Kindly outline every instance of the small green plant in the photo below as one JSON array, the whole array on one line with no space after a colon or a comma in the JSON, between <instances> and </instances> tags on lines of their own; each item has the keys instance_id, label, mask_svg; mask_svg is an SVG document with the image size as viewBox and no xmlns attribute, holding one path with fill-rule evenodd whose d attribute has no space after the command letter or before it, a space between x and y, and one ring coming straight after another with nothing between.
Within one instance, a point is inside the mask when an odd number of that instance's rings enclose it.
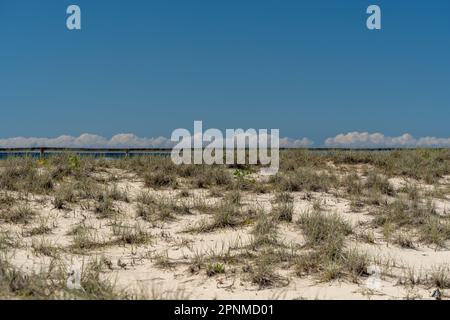
<instances>
[{"instance_id":1,"label":"small green plant","mask_svg":"<svg viewBox=\"0 0 450 320\"><path fill-rule=\"evenodd\" d=\"M250 176L250 172L246 170L238 169L236 169L233 173L234 178L236 183L236 187L239 189L249 189L255 183L255 179L251 178Z\"/></svg>"},{"instance_id":2,"label":"small green plant","mask_svg":"<svg viewBox=\"0 0 450 320\"><path fill-rule=\"evenodd\" d=\"M233 173L234 178L237 179L248 179L250 174L250 172L246 170L238 169L236 169Z\"/></svg>"},{"instance_id":3,"label":"small green plant","mask_svg":"<svg viewBox=\"0 0 450 320\"><path fill-rule=\"evenodd\" d=\"M68 160L68 165L71 170L79 170L80 168L80 158L76 155L72 155L68 157L67 162Z\"/></svg>"},{"instance_id":4,"label":"small green plant","mask_svg":"<svg viewBox=\"0 0 450 320\"><path fill-rule=\"evenodd\" d=\"M217 274L221 274L225 273L225 267L223 264L219 263L208 264L206 272L209 277L213 276Z\"/></svg>"}]
</instances>

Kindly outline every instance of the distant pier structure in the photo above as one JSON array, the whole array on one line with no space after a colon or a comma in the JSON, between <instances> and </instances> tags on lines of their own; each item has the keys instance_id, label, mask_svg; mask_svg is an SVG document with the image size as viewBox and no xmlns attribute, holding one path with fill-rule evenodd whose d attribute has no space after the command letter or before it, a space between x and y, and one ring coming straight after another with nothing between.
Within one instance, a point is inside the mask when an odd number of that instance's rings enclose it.
<instances>
[{"instance_id":1,"label":"distant pier structure","mask_svg":"<svg viewBox=\"0 0 450 320\"><path fill-rule=\"evenodd\" d=\"M120 157L128 157L134 155L150 155L169 156L171 152L171 148L67 148L45 147L31 147L29 148L0 148L0 158L4 158L14 156L25 156L38 157L40 158L53 155L70 154L74 154L82 156L107 157L115 158Z\"/></svg>"}]
</instances>

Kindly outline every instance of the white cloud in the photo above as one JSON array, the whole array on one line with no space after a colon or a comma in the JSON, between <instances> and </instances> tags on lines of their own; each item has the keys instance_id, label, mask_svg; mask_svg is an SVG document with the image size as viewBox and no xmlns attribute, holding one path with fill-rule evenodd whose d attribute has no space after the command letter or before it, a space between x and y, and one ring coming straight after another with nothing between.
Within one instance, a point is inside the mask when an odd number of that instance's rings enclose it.
<instances>
[{"instance_id":1,"label":"white cloud","mask_svg":"<svg viewBox=\"0 0 450 320\"><path fill-rule=\"evenodd\" d=\"M400 136L394 137L386 136L381 133L354 132L344 134L340 134L334 137L327 138L324 144L328 147L344 147L355 148L400 147L450 147L450 138L423 137L419 138L415 138L410 134L407 133Z\"/></svg>"},{"instance_id":2,"label":"white cloud","mask_svg":"<svg viewBox=\"0 0 450 320\"><path fill-rule=\"evenodd\" d=\"M65 135L54 138L38 138L32 137L28 138L20 137L0 139L0 147L7 148L45 147L89 148L153 148L170 147L172 143L170 139L162 137L154 138L140 138L133 134L119 134L114 136L110 139L101 136L90 134L83 134L78 137L74 137Z\"/></svg>"},{"instance_id":3,"label":"white cloud","mask_svg":"<svg viewBox=\"0 0 450 320\"><path fill-rule=\"evenodd\" d=\"M302 148L309 147L313 145L313 141L307 138L296 139L286 138L280 138L280 147L283 148Z\"/></svg>"},{"instance_id":4,"label":"white cloud","mask_svg":"<svg viewBox=\"0 0 450 320\"><path fill-rule=\"evenodd\" d=\"M84 133L78 137L64 135L53 138L19 137L0 139L0 148L18 148L41 147L89 148L167 148L176 145L170 139L165 137L149 138L142 138L132 134L118 134L109 139L98 135ZM307 147L311 146L313 142L307 138L296 139L286 138L280 138L280 147L288 148Z\"/></svg>"},{"instance_id":5,"label":"white cloud","mask_svg":"<svg viewBox=\"0 0 450 320\"><path fill-rule=\"evenodd\" d=\"M21 137L17 137L0 139L0 148L17 148L40 147L93 148L170 148L176 144L165 137L147 138L139 137L133 134L119 134L115 135L109 139L98 135L84 133L78 137L63 135L55 138ZM450 138L424 137L416 138L409 134L394 137L386 136L381 133L355 132L348 132L325 139L325 146L330 147L359 148L407 147L450 147ZM315 143L307 138L294 139L285 137L279 139L279 146L282 148L300 148L311 147Z\"/></svg>"}]
</instances>

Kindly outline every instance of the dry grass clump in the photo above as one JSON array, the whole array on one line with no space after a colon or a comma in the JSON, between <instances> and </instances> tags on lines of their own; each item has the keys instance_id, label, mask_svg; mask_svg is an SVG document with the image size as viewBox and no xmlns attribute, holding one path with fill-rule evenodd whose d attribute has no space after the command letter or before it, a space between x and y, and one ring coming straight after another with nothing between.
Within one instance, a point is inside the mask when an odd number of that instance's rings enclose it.
<instances>
[{"instance_id":1,"label":"dry grass clump","mask_svg":"<svg viewBox=\"0 0 450 320\"><path fill-rule=\"evenodd\" d=\"M170 207L166 205L161 206L155 205L147 205L142 203L138 203L136 208L136 214L144 220L150 222L165 221L169 221L174 219L173 213Z\"/></svg>"},{"instance_id":2,"label":"dry grass clump","mask_svg":"<svg viewBox=\"0 0 450 320\"><path fill-rule=\"evenodd\" d=\"M312 251L308 253L300 255L297 259L296 268L296 273L300 276L318 273L319 280L326 282L334 280L348 275L353 282L358 282L360 276L367 276L367 268L370 264L370 260L369 256L354 249L349 250L345 250L338 244L337 246L333 245L328 247L321 247L316 251Z\"/></svg>"},{"instance_id":3,"label":"dry grass clump","mask_svg":"<svg viewBox=\"0 0 450 320\"><path fill-rule=\"evenodd\" d=\"M49 222L49 218L40 218L39 220L39 224L31 229L28 233L27 235L30 236L43 235L50 234L52 231L52 227L53 227L57 224L54 222L53 221L53 225L50 225Z\"/></svg>"},{"instance_id":4,"label":"dry grass clump","mask_svg":"<svg viewBox=\"0 0 450 320\"><path fill-rule=\"evenodd\" d=\"M178 167L171 160L160 156L147 156L136 156L119 159L113 164L118 168L124 169L135 173L142 178L146 187L157 189L166 188L176 188L178 185Z\"/></svg>"},{"instance_id":5,"label":"dry grass clump","mask_svg":"<svg viewBox=\"0 0 450 320\"><path fill-rule=\"evenodd\" d=\"M443 219L438 217L432 216L427 219L425 223L420 230L420 240L426 243L434 244L440 247L444 247L447 240L450 240L450 223L449 219Z\"/></svg>"},{"instance_id":6,"label":"dry grass clump","mask_svg":"<svg viewBox=\"0 0 450 320\"><path fill-rule=\"evenodd\" d=\"M26 205L19 205L19 206L0 211L0 219L7 223L20 224L26 224L30 222L34 217L36 213L30 206Z\"/></svg>"},{"instance_id":7,"label":"dry grass clump","mask_svg":"<svg viewBox=\"0 0 450 320\"><path fill-rule=\"evenodd\" d=\"M256 221L251 230L252 239L248 247L251 251L247 251L248 257L250 261L242 270L249 273L250 281L261 288L277 286L283 286L288 285L289 281L275 272L275 268L286 263L285 268L289 268L289 266L294 260L296 255L293 250L287 249L285 244L278 240L278 235L277 218L265 213L260 209L256 215Z\"/></svg>"},{"instance_id":8,"label":"dry grass clump","mask_svg":"<svg viewBox=\"0 0 450 320\"><path fill-rule=\"evenodd\" d=\"M206 227L210 231L217 229L228 227L233 227L238 225L242 222L241 218L241 212L237 206L232 202L227 201L223 201L220 205L216 207L215 211L213 214L213 222Z\"/></svg>"},{"instance_id":9,"label":"dry grass clump","mask_svg":"<svg viewBox=\"0 0 450 320\"><path fill-rule=\"evenodd\" d=\"M275 198L276 203L273 205L272 210L272 214L275 219L279 221L293 222L292 221L294 212L294 208L293 197L291 196L287 193L283 192L284 193L279 193Z\"/></svg>"},{"instance_id":10,"label":"dry grass clump","mask_svg":"<svg viewBox=\"0 0 450 320\"><path fill-rule=\"evenodd\" d=\"M311 169L307 168L299 168L294 171L284 174L278 174L270 180L280 191L292 192L305 191L321 192L319 191L327 192L331 188L336 186L338 181L337 177L333 174L322 172L318 173Z\"/></svg>"},{"instance_id":11,"label":"dry grass clump","mask_svg":"<svg viewBox=\"0 0 450 320\"><path fill-rule=\"evenodd\" d=\"M51 156L47 158L33 159L29 157L25 157L9 158L1 162L0 177L0 189L39 194L48 194L54 191L56 184L66 178L72 178L76 180L84 179L90 176L91 173L99 169L100 160L94 161L88 158L84 158L74 155L60 155L56 156Z\"/></svg>"},{"instance_id":12,"label":"dry grass clump","mask_svg":"<svg viewBox=\"0 0 450 320\"><path fill-rule=\"evenodd\" d=\"M426 218L432 214L435 214L434 209L428 208L430 211L422 207L420 203L416 202L412 203L412 202L403 201L402 199L396 199L394 202L386 204L384 207L379 209L376 213L374 223L381 226L387 223L394 223L397 225L401 226L422 224Z\"/></svg>"},{"instance_id":13,"label":"dry grass clump","mask_svg":"<svg viewBox=\"0 0 450 320\"><path fill-rule=\"evenodd\" d=\"M103 194L100 194L95 204L94 205L94 212L99 215L100 218L104 218L113 217L117 212L117 211L114 206L114 203L111 197L106 193L101 193Z\"/></svg>"},{"instance_id":14,"label":"dry grass clump","mask_svg":"<svg viewBox=\"0 0 450 320\"><path fill-rule=\"evenodd\" d=\"M208 199L203 196L199 195L201 196L194 196L192 200L192 204L191 209L197 211L201 213L209 214L214 212L215 208L217 207L216 203L212 201L208 201Z\"/></svg>"},{"instance_id":15,"label":"dry grass clump","mask_svg":"<svg viewBox=\"0 0 450 320\"><path fill-rule=\"evenodd\" d=\"M224 228L231 227L235 227L244 224L246 220L246 218L241 209L235 204L229 201L222 201L217 205L211 207L212 211L212 215L211 219L206 220L202 220L198 225L192 228L188 228L187 232L188 231L197 232L209 232Z\"/></svg>"},{"instance_id":16,"label":"dry grass clump","mask_svg":"<svg viewBox=\"0 0 450 320\"><path fill-rule=\"evenodd\" d=\"M215 166L197 166L198 169L196 170L195 175L190 175L192 182L192 186L199 188L207 188L216 186L217 187L228 187L232 186L233 181L231 176L229 172L223 167Z\"/></svg>"},{"instance_id":17,"label":"dry grass clump","mask_svg":"<svg viewBox=\"0 0 450 320\"><path fill-rule=\"evenodd\" d=\"M372 165L379 169L384 173L391 176L404 176L418 180L422 180L430 184L437 182L437 180L450 173L450 149L417 149L415 150L401 150L377 152L369 151L337 151L330 153L329 158L336 164L359 164L363 163Z\"/></svg>"},{"instance_id":18,"label":"dry grass clump","mask_svg":"<svg viewBox=\"0 0 450 320\"><path fill-rule=\"evenodd\" d=\"M272 245L277 245L277 228L276 224L273 220L273 218L261 211L257 216L257 219L251 231L253 238L251 244L252 248L257 248L261 246Z\"/></svg>"},{"instance_id":19,"label":"dry grass clump","mask_svg":"<svg viewBox=\"0 0 450 320\"><path fill-rule=\"evenodd\" d=\"M52 178L58 181L65 179L63 178L71 177L75 179L85 178L86 177L91 176L92 173L102 170L102 168L107 167L108 163L101 158L95 158L87 155L81 156L81 155L66 153L68 154L64 154L52 156L39 160L42 164L44 166L48 168Z\"/></svg>"},{"instance_id":20,"label":"dry grass clump","mask_svg":"<svg viewBox=\"0 0 450 320\"><path fill-rule=\"evenodd\" d=\"M81 289L71 289L67 287L68 278L67 267L61 263L57 263L54 259L49 268L43 269L38 272L26 273L10 264L4 257L0 257L0 297L11 299L71 299L108 300L131 299L133 296L125 291L118 289L113 282L103 278L101 275L102 267L99 261L92 261L84 265L81 271L81 276L80 281Z\"/></svg>"},{"instance_id":21,"label":"dry grass clump","mask_svg":"<svg viewBox=\"0 0 450 320\"><path fill-rule=\"evenodd\" d=\"M406 193L410 201L418 201L420 198L420 191L418 186L416 185L418 184L411 184L409 183L407 184L398 191Z\"/></svg>"},{"instance_id":22,"label":"dry grass clump","mask_svg":"<svg viewBox=\"0 0 450 320\"><path fill-rule=\"evenodd\" d=\"M6 253L8 249L18 247L20 244L19 239L13 235L10 231L6 231L0 230L0 251L4 253Z\"/></svg>"},{"instance_id":23,"label":"dry grass clump","mask_svg":"<svg viewBox=\"0 0 450 320\"><path fill-rule=\"evenodd\" d=\"M94 228L91 228L84 225L77 225L67 234L73 236L72 243L70 247L70 250L75 253L83 253L86 251L95 249L100 248L108 244L99 237Z\"/></svg>"},{"instance_id":24,"label":"dry grass clump","mask_svg":"<svg viewBox=\"0 0 450 320\"><path fill-rule=\"evenodd\" d=\"M369 263L369 259L367 255L361 253L354 249L345 249L344 243L345 237L352 232L350 225L336 214L330 214L314 211L305 213L300 217L299 224L303 231L307 244L310 248L310 251L301 255L297 259L296 266L297 274L301 276L305 274L318 273L321 280L326 281L330 281L348 274L354 282L361 276L366 274L366 269Z\"/></svg>"},{"instance_id":25,"label":"dry grass clump","mask_svg":"<svg viewBox=\"0 0 450 320\"><path fill-rule=\"evenodd\" d=\"M238 206L239 205L241 204L242 198L241 192L238 190L232 190L225 195L224 200Z\"/></svg>"},{"instance_id":26,"label":"dry grass clump","mask_svg":"<svg viewBox=\"0 0 450 320\"><path fill-rule=\"evenodd\" d=\"M116 244L120 244L127 245L125 244L134 245L147 244L152 240L153 236L148 232L144 228L141 224L137 223L131 226L127 225L121 225L121 224L113 226L113 233L116 238L113 242Z\"/></svg>"},{"instance_id":27,"label":"dry grass clump","mask_svg":"<svg viewBox=\"0 0 450 320\"><path fill-rule=\"evenodd\" d=\"M369 192L373 192L391 196L395 196L395 191L390 183L387 178L372 172L370 172L363 186L369 190Z\"/></svg>"},{"instance_id":28,"label":"dry grass clump","mask_svg":"<svg viewBox=\"0 0 450 320\"><path fill-rule=\"evenodd\" d=\"M345 189L346 193L353 196L353 197L357 197L363 195L364 186L360 178L357 174L353 172L353 173L345 175L341 180L341 184L344 189Z\"/></svg>"},{"instance_id":29,"label":"dry grass clump","mask_svg":"<svg viewBox=\"0 0 450 320\"><path fill-rule=\"evenodd\" d=\"M272 213L275 218L279 221L281 221L292 222L294 210L294 206L292 202L282 202L284 203L279 203L273 206Z\"/></svg>"},{"instance_id":30,"label":"dry grass clump","mask_svg":"<svg viewBox=\"0 0 450 320\"><path fill-rule=\"evenodd\" d=\"M38 170L37 162L30 158L11 158L2 162L3 167L0 173L0 188L3 189L14 191L30 192L40 194L47 194L54 189L54 180L47 170Z\"/></svg>"},{"instance_id":31,"label":"dry grass clump","mask_svg":"<svg viewBox=\"0 0 450 320\"><path fill-rule=\"evenodd\" d=\"M168 252L166 249L164 252L158 253L154 255L153 254L152 260L154 261L154 265L159 268L164 269L171 269L175 264L169 257Z\"/></svg>"},{"instance_id":32,"label":"dry grass clump","mask_svg":"<svg viewBox=\"0 0 450 320\"><path fill-rule=\"evenodd\" d=\"M393 240L393 242L403 248L413 249L415 248L412 237L407 233L405 232L398 232Z\"/></svg>"},{"instance_id":33,"label":"dry grass clump","mask_svg":"<svg viewBox=\"0 0 450 320\"><path fill-rule=\"evenodd\" d=\"M255 265L251 271L251 281L256 284L261 288L263 288L271 286L278 280L278 276L275 274L273 265L265 259L263 254L258 260L257 258Z\"/></svg>"},{"instance_id":34,"label":"dry grass clump","mask_svg":"<svg viewBox=\"0 0 450 320\"><path fill-rule=\"evenodd\" d=\"M440 266L435 266L432 271L430 277L431 283L432 285L441 289L450 289L450 269L448 265L438 265Z\"/></svg>"},{"instance_id":35,"label":"dry grass clump","mask_svg":"<svg viewBox=\"0 0 450 320\"><path fill-rule=\"evenodd\" d=\"M99 260L90 261L85 267L84 265L81 276L81 286L84 290L77 290L75 293L80 299L97 300L116 300L133 299L132 295L122 289L117 288L114 282L111 281L102 277L103 262ZM74 294L73 290L71 289L70 294Z\"/></svg>"},{"instance_id":36,"label":"dry grass clump","mask_svg":"<svg viewBox=\"0 0 450 320\"><path fill-rule=\"evenodd\" d=\"M51 295L49 285L49 278L47 274L43 273L26 274L16 268L7 261L5 257L0 256L0 297L5 298L26 298L43 299L47 298Z\"/></svg>"},{"instance_id":37,"label":"dry grass clump","mask_svg":"<svg viewBox=\"0 0 450 320\"><path fill-rule=\"evenodd\" d=\"M116 186L109 188L105 187L94 179L88 176L81 176L76 179L70 179L62 182L54 189L52 203L55 209L69 209L69 205L78 203L84 200L92 200L101 202L106 198L113 200L124 201L128 202L128 198L125 192L118 190Z\"/></svg>"},{"instance_id":38,"label":"dry grass clump","mask_svg":"<svg viewBox=\"0 0 450 320\"><path fill-rule=\"evenodd\" d=\"M28 158L21 159L19 158L10 158L1 162L2 166L0 174L0 189L12 190L16 191L23 186L18 184L25 181L29 182L34 177L36 173L36 169L32 160Z\"/></svg>"},{"instance_id":39,"label":"dry grass clump","mask_svg":"<svg viewBox=\"0 0 450 320\"><path fill-rule=\"evenodd\" d=\"M89 200L93 200L97 199L102 192L102 186L96 181L90 177L84 177L79 179L71 181L67 186L67 188L71 188L76 197L74 201L77 199Z\"/></svg>"},{"instance_id":40,"label":"dry grass clump","mask_svg":"<svg viewBox=\"0 0 450 320\"><path fill-rule=\"evenodd\" d=\"M139 204L148 205L156 205L158 202L155 196L154 196L149 192L140 192L136 197L135 201Z\"/></svg>"},{"instance_id":41,"label":"dry grass clump","mask_svg":"<svg viewBox=\"0 0 450 320\"><path fill-rule=\"evenodd\" d=\"M323 244L330 240L338 239L342 239L352 232L350 225L346 222L337 214L329 214L318 211L307 211L302 214L298 222L302 229L308 244L312 246Z\"/></svg>"},{"instance_id":42,"label":"dry grass clump","mask_svg":"<svg viewBox=\"0 0 450 320\"><path fill-rule=\"evenodd\" d=\"M449 289L450 287L450 269L448 264L439 264L441 265L436 265L426 272L422 270L417 271L414 267L409 267L405 270L404 274L398 283L412 287L420 285L430 288Z\"/></svg>"},{"instance_id":43,"label":"dry grass clump","mask_svg":"<svg viewBox=\"0 0 450 320\"><path fill-rule=\"evenodd\" d=\"M17 199L11 195L11 194L6 191L2 190L0 190L0 208L4 209L8 209L12 207L17 203Z\"/></svg>"},{"instance_id":44,"label":"dry grass clump","mask_svg":"<svg viewBox=\"0 0 450 320\"><path fill-rule=\"evenodd\" d=\"M307 167L311 168L320 169L326 168L328 163L330 162L336 165L353 165L364 164L374 166L376 169L389 176L404 176L418 180L422 180L430 184L436 183L439 179L446 175L450 174L450 149L416 149L414 150L374 151L358 150L334 150L322 151L300 150L292 150L281 152L280 157L281 171L284 172L294 171L298 169Z\"/></svg>"},{"instance_id":45,"label":"dry grass clump","mask_svg":"<svg viewBox=\"0 0 450 320\"><path fill-rule=\"evenodd\" d=\"M340 263L342 264L345 272L349 273L353 281L357 282L359 277L363 276L367 276L367 269L369 265L371 260L369 256L365 253L359 251L359 250L352 248L354 249L349 249L345 251L341 257Z\"/></svg>"},{"instance_id":46,"label":"dry grass clump","mask_svg":"<svg viewBox=\"0 0 450 320\"><path fill-rule=\"evenodd\" d=\"M430 200L425 203L417 201L408 201L397 199L395 201L386 205L375 212L375 217L374 221L375 225L383 227L388 235L391 233L388 231L394 227L401 228L405 228L411 232L418 233L419 239L424 242L440 246L444 246L446 240L450 240L450 219L446 216L441 216L437 213L433 204Z\"/></svg>"},{"instance_id":47,"label":"dry grass clump","mask_svg":"<svg viewBox=\"0 0 450 320\"><path fill-rule=\"evenodd\" d=\"M58 257L59 253L59 249L49 240L43 237L41 238L32 240L32 244L31 246L35 255L40 256L38 255L42 255L55 258Z\"/></svg>"},{"instance_id":48,"label":"dry grass clump","mask_svg":"<svg viewBox=\"0 0 450 320\"><path fill-rule=\"evenodd\" d=\"M115 184L114 183L111 187L107 187L105 192L108 196L110 198L115 201L119 201L126 202L126 203L130 202L130 199L126 191L122 190Z\"/></svg>"},{"instance_id":49,"label":"dry grass clump","mask_svg":"<svg viewBox=\"0 0 450 320\"><path fill-rule=\"evenodd\" d=\"M113 201L129 202L130 200L126 192L122 190L115 184L111 186L105 186L88 177L77 180L60 184L54 193L53 204L56 209L66 209L69 204L74 204L82 200L93 200L97 202L94 206L94 211L104 217L112 214Z\"/></svg>"},{"instance_id":50,"label":"dry grass clump","mask_svg":"<svg viewBox=\"0 0 450 320\"><path fill-rule=\"evenodd\" d=\"M275 198L276 199L274 199L276 203L282 203L286 202L289 203L294 201L294 198L290 193L286 192L278 192L280 193L276 193Z\"/></svg>"},{"instance_id":51,"label":"dry grass clump","mask_svg":"<svg viewBox=\"0 0 450 320\"><path fill-rule=\"evenodd\" d=\"M167 174L163 172L157 171L158 172L148 173L143 176L145 186L148 187L157 189L165 187L167 188L169 187L176 188L178 185L177 179L175 175L171 174Z\"/></svg>"},{"instance_id":52,"label":"dry grass clump","mask_svg":"<svg viewBox=\"0 0 450 320\"><path fill-rule=\"evenodd\" d=\"M160 197L158 198L148 193L140 193L137 198L136 212L137 216L142 217L146 221L150 222L165 221L169 221L174 219L176 214L183 215L187 214L191 214L191 207L185 200L172 197Z\"/></svg>"},{"instance_id":53,"label":"dry grass clump","mask_svg":"<svg viewBox=\"0 0 450 320\"><path fill-rule=\"evenodd\" d=\"M125 170L131 171L136 173L141 176L149 172L173 173L173 174L177 171L177 166L168 158L162 156L154 155L136 155L134 156L121 158L114 162L114 167Z\"/></svg>"},{"instance_id":54,"label":"dry grass clump","mask_svg":"<svg viewBox=\"0 0 450 320\"><path fill-rule=\"evenodd\" d=\"M366 204L378 206L383 204L386 200L388 196L392 197L396 194L395 190L389 181L385 176L376 173L371 170L364 181L361 179L357 173L346 174L344 177L340 179L340 184L347 196L351 201L351 206L354 211L360 211Z\"/></svg>"},{"instance_id":55,"label":"dry grass clump","mask_svg":"<svg viewBox=\"0 0 450 320\"><path fill-rule=\"evenodd\" d=\"M285 172L294 171L299 168L312 168L319 169L326 168L326 162L329 161L322 152L316 152L312 150L300 149L286 150L280 153L280 168L281 172Z\"/></svg>"},{"instance_id":56,"label":"dry grass clump","mask_svg":"<svg viewBox=\"0 0 450 320\"><path fill-rule=\"evenodd\" d=\"M278 253L269 248L261 251L258 255L255 260L253 265L249 268L251 282L259 286L260 289L270 287L281 287L285 286L289 284L289 280L281 276L275 272L276 265L280 262Z\"/></svg>"},{"instance_id":57,"label":"dry grass clump","mask_svg":"<svg viewBox=\"0 0 450 320\"><path fill-rule=\"evenodd\" d=\"M57 209L65 209L68 203L75 203L77 200L76 196L75 191L70 184L61 184L56 190L54 194L53 203L54 207Z\"/></svg>"}]
</instances>

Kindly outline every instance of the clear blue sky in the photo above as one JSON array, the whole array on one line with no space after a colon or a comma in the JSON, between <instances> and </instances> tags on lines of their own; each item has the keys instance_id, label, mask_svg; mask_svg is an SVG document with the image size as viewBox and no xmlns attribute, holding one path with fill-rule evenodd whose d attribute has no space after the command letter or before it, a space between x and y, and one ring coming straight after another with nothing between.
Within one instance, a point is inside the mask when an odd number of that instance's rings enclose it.
<instances>
[{"instance_id":1,"label":"clear blue sky","mask_svg":"<svg viewBox=\"0 0 450 320\"><path fill-rule=\"evenodd\" d=\"M310 138L320 145L328 137L351 131L379 132L393 136L407 132L417 136L450 137L450 0L409 1L317 0L313 1L285 0L147 0L71 0L0 0L0 138L23 136L51 137L66 134L75 136L87 132L108 137L118 133L133 133L142 137L169 136L174 128L192 128L193 120L203 120L206 127L227 128L280 128L281 136ZM65 25L66 9L69 4L78 4L82 10L82 31L68 31ZM382 31L366 30L366 7L376 3L382 7Z\"/></svg>"}]
</instances>

